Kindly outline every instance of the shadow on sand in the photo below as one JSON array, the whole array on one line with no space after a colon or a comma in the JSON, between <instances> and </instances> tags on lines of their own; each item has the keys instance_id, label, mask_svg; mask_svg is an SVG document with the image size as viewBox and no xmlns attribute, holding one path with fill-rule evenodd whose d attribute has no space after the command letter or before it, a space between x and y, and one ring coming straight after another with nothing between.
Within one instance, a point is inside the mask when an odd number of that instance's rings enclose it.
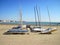
<instances>
[{"instance_id":1,"label":"shadow on sand","mask_svg":"<svg viewBox=\"0 0 60 45\"><path fill-rule=\"evenodd\" d=\"M25 35L25 34L29 35L29 33L10 33L6 32L2 34L5 35Z\"/></svg>"}]
</instances>

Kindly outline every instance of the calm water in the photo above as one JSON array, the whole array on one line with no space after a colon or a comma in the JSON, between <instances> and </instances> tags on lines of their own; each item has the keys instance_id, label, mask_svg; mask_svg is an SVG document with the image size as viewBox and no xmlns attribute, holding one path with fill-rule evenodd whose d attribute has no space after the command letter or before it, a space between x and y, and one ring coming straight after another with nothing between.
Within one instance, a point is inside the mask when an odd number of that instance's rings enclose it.
<instances>
[{"instance_id":1,"label":"calm water","mask_svg":"<svg viewBox=\"0 0 60 45\"><path fill-rule=\"evenodd\" d=\"M0 22L0 24L20 24L20 22ZM36 25L36 23L34 22L23 22L23 24L30 25ZM50 22L40 22L41 25L50 25ZM60 22L51 22L51 25L60 25ZM39 24L39 23L38 22L38 24Z\"/></svg>"}]
</instances>

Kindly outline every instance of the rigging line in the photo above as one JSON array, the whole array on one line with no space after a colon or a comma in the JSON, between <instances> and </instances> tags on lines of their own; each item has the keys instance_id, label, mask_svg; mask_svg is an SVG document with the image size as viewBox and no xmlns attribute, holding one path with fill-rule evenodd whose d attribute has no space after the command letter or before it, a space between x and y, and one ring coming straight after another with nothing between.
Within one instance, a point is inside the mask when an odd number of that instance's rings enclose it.
<instances>
[{"instance_id":1,"label":"rigging line","mask_svg":"<svg viewBox=\"0 0 60 45\"><path fill-rule=\"evenodd\" d=\"M37 26L37 22L36 13L36 8L34 7L35 19L36 26Z\"/></svg>"},{"instance_id":2,"label":"rigging line","mask_svg":"<svg viewBox=\"0 0 60 45\"><path fill-rule=\"evenodd\" d=\"M40 26L40 24L39 15L37 6L36 4L36 9L38 20L38 26Z\"/></svg>"},{"instance_id":3,"label":"rigging line","mask_svg":"<svg viewBox=\"0 0 60 45\"><path fill-rule=\"evenodd\" d=\"M51 20L49 10L47 6L47 9L49 20L50 23L49 24L51 29Z\"/></svg>"}]
</instances>

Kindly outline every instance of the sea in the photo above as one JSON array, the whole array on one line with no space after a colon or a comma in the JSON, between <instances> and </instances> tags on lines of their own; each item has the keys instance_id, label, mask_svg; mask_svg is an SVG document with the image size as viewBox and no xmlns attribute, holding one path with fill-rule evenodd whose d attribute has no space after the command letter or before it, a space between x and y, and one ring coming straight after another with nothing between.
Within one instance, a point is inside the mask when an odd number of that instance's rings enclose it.
<instances>
[{"instance_id":1,"label":"sea","mask_svg":"<svg viewBox=\"0 0 60 45\"><path fill-rule=\"evenodd\" d=\"M38 26L39 24L42 25L60 25L60 22L41 22L37 23ZM0 24L14 24L19 25L21 23L19 22L0 22ZM26 25L36 25L36 23L37 22L24 22L21 24Z\"/></svg>"}]
</instances>

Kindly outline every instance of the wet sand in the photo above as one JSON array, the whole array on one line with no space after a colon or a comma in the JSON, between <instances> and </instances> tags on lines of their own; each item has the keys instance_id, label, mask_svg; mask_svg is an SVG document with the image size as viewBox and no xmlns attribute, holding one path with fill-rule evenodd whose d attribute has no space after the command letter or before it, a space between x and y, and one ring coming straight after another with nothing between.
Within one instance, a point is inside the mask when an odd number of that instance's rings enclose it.
<instances>
[{"instance_id":1,"label":"wet sand","mask_svg":"<svg viewBox=\"0 0 60 45\"><path fill-rule=\"evenodd\" d=\"M31 31L29 35L25 34L27 35L3 35L4 31L5 33L6 31L14 26L18 26L16 25L1 25L0 23L0 45L60 45L60 27L59 25L57 31L53 32L51 33L53 34L45 34L33 33L32 34ZM51 27L56 27L57 29L57 26L53 26ZM47 27L49 26L44 26Z\"/></svg>"}]
</instances>

